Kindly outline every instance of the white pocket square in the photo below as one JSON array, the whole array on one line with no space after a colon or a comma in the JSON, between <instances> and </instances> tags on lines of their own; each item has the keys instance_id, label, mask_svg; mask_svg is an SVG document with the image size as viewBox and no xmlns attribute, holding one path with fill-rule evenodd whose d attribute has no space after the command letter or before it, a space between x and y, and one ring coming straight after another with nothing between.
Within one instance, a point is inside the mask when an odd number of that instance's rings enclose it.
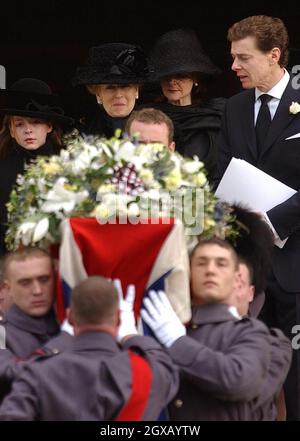
<instances>
[{"instance_id":1,"label":"white pocket square","mask_svg":"<svg viewBox=\"0 0 300 441\"><path fill-rule=\"evenodd\" d=\"M300 132L287 138L285 140L295 139L296 138L300 138Z\"/></svg>"}]
</instances>

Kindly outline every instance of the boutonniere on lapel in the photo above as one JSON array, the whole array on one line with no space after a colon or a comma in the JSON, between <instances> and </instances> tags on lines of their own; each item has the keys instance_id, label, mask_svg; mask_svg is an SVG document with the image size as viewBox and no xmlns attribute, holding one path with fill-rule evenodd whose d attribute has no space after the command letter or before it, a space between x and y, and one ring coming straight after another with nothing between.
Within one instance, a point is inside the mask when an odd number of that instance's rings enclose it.
<instances>
[{"instance_id":1,"label":"boutonniere on lapel","mask_svg":"<svg viewBox=\"0 0 300 441\"><path fill-rule=\"evenodd\" d=\"M294 115L300 112L300 104L297 102L292 102L292 103L289 107L289 113Z\"/></svg>"}]
</instances>

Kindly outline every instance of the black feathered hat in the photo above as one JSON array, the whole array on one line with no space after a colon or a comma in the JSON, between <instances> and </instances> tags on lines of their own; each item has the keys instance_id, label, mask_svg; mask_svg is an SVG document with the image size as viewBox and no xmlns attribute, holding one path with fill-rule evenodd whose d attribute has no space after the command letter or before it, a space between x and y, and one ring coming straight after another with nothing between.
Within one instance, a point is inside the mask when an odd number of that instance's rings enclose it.
<instances>
[{"instance_id":1,"label":"black feathered hat","mask_svg":"<svg viewBox=\"0 0 300 441\"><path fill-rule=\"evenodd\" d=\"M176 29L168 32L162 35L156 42L149 55L150 64L153 64L155 70L158 78L161 78L177 74L193 73L197 73L201 76L208 77L214 76L221 73L221 70L213 64L209 57L206 55L196 34L192 29Z\"/></svg>"},{"instance_id":2,"label":"black feathered hat","mask_svg":"<svg viewBox=\"0 0 300 441\"><path fill-rule=\"evenodd\" d=\"M253 284L255 288L255 294L258 294L264 291L266 287L267 279L271 266L271 260L274 243L273 233L268 225L259 214L241 205L232 205L233 210L232 214L236 217L236 220L240 227L240 234L235 240L234 247L237 253L253 270Z\"/></svg>"},{"instance_id":3,"label":"black feathered hat","mask_svg":"<svg viewBox=\"0 0 300 441\"><path fill-rule=\"evenodd\" d=\"M109 43L94 47L89 50L89 56L86 65L81 67L77 68L76 74L72 82L73 85L113 84L135 84L144 83L149 81L153 81L153 70L149 65L146 55L140 47L124 43Z\"/></svg>"},{"instance_id":4,"label":"black feathered hat","mask_svg":"<svg viewBox=\"0 0 300 441\"><path fill-rule=\"evenodd\" d=\"M0 89L0 115L12 115L36 118L52 121L68 126L73 124L73 119L64 115L64 111L62 107L58 96L52 93L51 89L48 84L41 80L32 78L24 78L17 81L8 89Z\"/></svg>"}]
</instances>

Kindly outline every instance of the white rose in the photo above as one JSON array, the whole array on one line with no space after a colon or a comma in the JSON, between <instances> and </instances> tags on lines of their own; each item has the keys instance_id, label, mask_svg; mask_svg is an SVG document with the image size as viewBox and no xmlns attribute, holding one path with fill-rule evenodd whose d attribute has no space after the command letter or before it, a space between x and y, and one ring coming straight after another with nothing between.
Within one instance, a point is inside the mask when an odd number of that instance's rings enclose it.
<instances>
[{"instance_id":1,"label":"white rose","mask_svg":"<svg viewBox=\"0 0 300 441\"><path fill-rule=\"evenodd\" d=\"M116 152L115 159L117 161L125 160L125 161L129 162L131 161L134 154L136 148L133 143L129 142L126 142L120 146L118 151Z\"/></svg>"},{"instance_id":2,"label":"white rose","mask_svg":"<svg viewBox=\"0 0 300 441\"><path fill-rule=\"evenodd\" d=\"M164 179L166 187L169 191L172 191L176 189L180 184L182 180L182 177L180 171L177 169L173 169L170 174L166 177Z\"/></svg>"},{"instance_id":3,"label":"white rose","mask_svg":"<svg viewBox=\"0 0 300 441\"><path fill-rule=\"evenodd\" d=\"M183 171L189 174L193 174L197 172L202 168L203 164L202 162L198 161L188 161L184 163L182 167Z\"/></svg>"},{"instance_id":4,"label":"white rose","mask_svg":"<svg viewBox=\"0 0 300 441\"><path fill-rule=\"evenodd\" d=\"M74 174L78 174L87 169L91 167L90 166L92 159L100 155L97 148L88 144L84 143L83 146L84 148L80 154L73 160L72 165L72 169Z\"/></svg>"},{"instance_id":5,"label":"white rose","mask_svg":"<svg viewBox=\"0 0 300 441\"><path fill-rule=\"evenodd\" d=\"M200 172L198 174L194 176L194 182L196 185L197 186L203 187L207 181L207 179L204 173Z\"/></svg>"},{"instance_id":6,"label":"white rose","mask_svg":"<svg viewBox=\"0 0 300 441\"><path fill-rule=\"evenodd\" d=\"M292 102L292 103L289 108L289 112L292 114L296 114L300 112L300 104L297 102Z\"/></svg>"},{"instance_id":7,"label":"white rose","mask_svg":"<svg viewBox=\"0 0 300 441\"><path fill-rule=\"evenodd\" d=\"M145 184L145 185L150 186L154 180L154 176L152 170L148 169L142 169L139 174L140 177Z\"/></svg>"}]
</instances>

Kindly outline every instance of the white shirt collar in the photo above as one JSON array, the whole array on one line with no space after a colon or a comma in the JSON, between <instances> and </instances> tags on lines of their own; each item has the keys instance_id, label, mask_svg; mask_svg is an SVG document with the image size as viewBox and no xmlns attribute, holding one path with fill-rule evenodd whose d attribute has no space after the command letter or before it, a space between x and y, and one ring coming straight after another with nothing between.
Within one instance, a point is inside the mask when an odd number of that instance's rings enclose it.
<instances>
[{"instance_id":1,"label":"white shirt collar","mask_svg":"<svg viewBox=\"0 0 300 441\"><path fill-rule=\"evenodd\" d=\"M278 83L272 88L267 92L263 92L256 88L255 89L255 100L257 100L261 95L266 93L274 98L280 100L288 83L290 79L290 76L286 69L284 69L284 75Z\"/></svg>"},{"instance_id":2,"label":"white shirt collar","mask_svg":"<svg viewBox=\"0 0 300 441\"><path fill-rule=\"evenodd\" d=\"M232 316L233 316L239 320L242 318L239 313L236 307L232 305L233 306L229 306L228 309L228 310Z\"/></svg>"}]
</instances>

